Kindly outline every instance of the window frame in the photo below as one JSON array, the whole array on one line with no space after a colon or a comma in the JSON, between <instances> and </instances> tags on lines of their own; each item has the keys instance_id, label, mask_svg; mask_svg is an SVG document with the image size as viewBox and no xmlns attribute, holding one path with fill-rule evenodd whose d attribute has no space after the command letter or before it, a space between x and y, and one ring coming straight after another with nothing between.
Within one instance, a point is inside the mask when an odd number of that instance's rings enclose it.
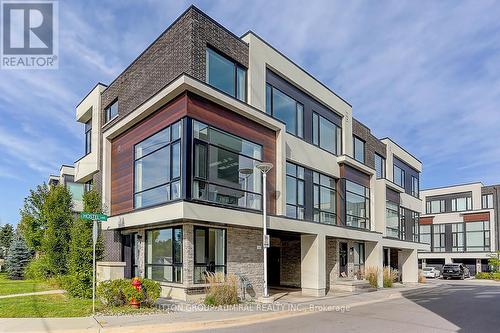
<instances>
[{"instance_id":1,"label":"window frame","mask_svg":"<svg viewBox=\"0 0 500 333\"><path fill-rule=\"evenodd\" d=\"M401 239L401 208L399 204L395 202L388 200L386 200L386 206L385 208L386 212L385 219L386 233L386 237ZM397 216L398 225L397 229L393 227L389 227L387 223L387 221L388 211L395 212ZM389 235L388 231L394 232L396 229L397 231L398 236L396 237ZM395 210L392 206L391 208L388 207L388 203L395 205L396 209Z\"/></svg>"},{"instance_id":2,"label":"window frame","mask_svg":"<svg viewBox=\"0 0 500 333\"><path fill-rule=\"evenodd\" d=\"M301 139L304 139L304 110L305 112L304 104L298 101L294 98L289 95L271 84L266 82L266 108L265 112L274 118L277 119L285 124L286 132L292 135ZM285 122L274 115L274 90L278 90L282 94L295 101L295 107L296 127L292 133L289 128ZM299 109L299 104L301 111L301 115L300 122L298 117ZM270 106L270 110L266 109ZM270 92L268 97L268 91Z\"/></svg>"},{"instance_id":3,"label":"window frame","mask_svg":"<svg viewBox=\"0 0 500 333\"><path fill-rule=\"evenodd\" d=\"M419 241L420 243L432 245L432 224L420 224L419 222ZM429 243L426 243L422 241L423 235L426 236L428 235ZM429 231L427 232L422 232L422 229L428 227Z\"/></svg>"},{"instance_id":4,"label":"window frame","mask_svg":"<svg viewBox=\"0 0 500 333\"><path fill-rule=\"evenodd\" d=\"M214 263L214 268L220 267L224 267L224 275L227 275L227 229L225 228L202 226L195 225L193 228L193 284L204 284L204 282L195 282L195 275L196 267L206 267L208 270L209 263L208 259L209 247L210 246L209 241L209 233L210 229L219 230L224 230L224 265L215 265ZM196 234L197 230L203 230L205 234L204 237L205 238L204 243L205 259L204 257L205 263L198 263L197 260Z\"/></svg>"},{"instance_id":5,"label":"window frame","mask_svg":"<svg viewBox=\"0 0 500 333\"><path fill-rule=\"evenodd\" d=\"M349 179L345 179L344 186L345 192L345 196L344 209L346 220L345 219L346 226L359 229L370 230L371 228L371 214L372 214L370 205L371 201L370 197L371 193L370 188ZM365 212L368 211L368 216L363 217L361 216L357 216L347 213L347 194L349 193L359 197L363 197L365 202ZM347 218L349 216L359 219L364 219L365 227L358 227L346 224L348 223ZM364 195L360 195L360 194L355 192L347 190L347 185L348 181L364 188ZM366 196L367 191L368 189L368 196Z\"/></svg>"},{"instance_id":6,"label":"window frame","mask_svg":"<svg viewBox=\"0 0 500 333\"><path fill-rule=\"evenodd\" d=\"M85 136L85 156L91 153L92 151L92 118L85 123L85 130L84 128Z\"/></svg>"},{"instance_id":7,"label":"window frame","mask_svg":"<svg viewBox=\"0 0 500 333\"><path fill-rule=\"evenodd\" d=\"M212 87L223 93L228 95L236 99L246 103L248 98L248 69L230 57L226 55L212 47L208 46L206 48L206 60L205 58L206 66L206 83ZM219 56L229 62L233 64L233 73L232 71L234 85L233 90L233 95L213 85L209 82L210 78L209 71L209 55L212 51L215 55ZM239 71L243 71L245 77L244 82L245 82L243 99L241 99L237 96L240 89L239 84L238 75Z\"/></svg>"},{"instance_id":8,"label":"window frame","mask_svg":"<svg viewBox=\"0 0 500 333\"><path fill-rule=\"evenodd\" d=\"M353 159L357 161L364 164L366 163L366 141L355 135L353 135ZM356 156L358 151L356 148L356 141L360 142L362 145L362 155L363 159L361 162Z\"/></svg>"},{"instance_id":9,"label":"window frame","mask_svg":"<svg viewBox=\"0 0 500 333\"><path fill-rule=\"evenodd\" d=\"M432 252L446 252L446 231L445 224L432 224ZM439 247L435 247L436 241L437 239L439 242ZM439 232L436 233L436 229L440 229ZM439 234L439 238L437 238L438 236ZM440 250L435 250L438 249Z\"/></svg>"},{"instance_id":10,"label":"window frame","mask_svg":"<svg viewBox=\"0 0 500 333\"><path fill-rule=\"evenodd\" d=\"M305 174L305 168L297 164L288 161L286 162L285 175L286 180L285 185L290 177L295 183L295 192L296 204L288 203L287 199L289 188L288 190L288 185L285 192L285 216L289 218L301 220L305 220L305 195L306 191ZM302 187L303 191L302 196L302 204L300 204L299 195L299 183L302 183ZM288 215L288 208L289 206L294 208L295 212L295 216ZM295 169L295 175L288 173L288 166L293 166ZM302 179L299 175L299 170L302 170ZM299 211L302 211L302 217L300 217Z\"/></svg>"},{"instance_id":11,"label":"window frame","mask_svg":"<svg viewBox=\"0 0 500 333\"><path fill-rule=\"evenodd\" d=\"M482 194L481 200L482 202L482 209L494 209L494 197L493 193L489 193L485 194ZM491 199L491 207L490 204L490 197Z\"/></svg>"},{"instance_id":12,"label":"window frame","mask_svg":"<svg viewBox=\"0 0 500 333\"><path fill-rule=\"evenodd\" d=\"M406 180L406 174L405 170L395 164L393 164L393 183L399 186L404 189L405 188ZM400 174L401 179L401 183L398 183L397 184L395 174L396 176L396 170L397 168L400 172L397 173Z\"/></svg>"},{"instance_id":13,"label":"window frame","mask_svg":"<svg viewBox=\"0 0 500 333\"><path fill-rule=\"evenodd\" d=\"M109 103L108 105L104 110L104 114L105 120L104 124L106 124L117 117L118 117L119 114L118 109L118 99L116 99ZM116 114L112 116L111 115L111 108L116 105Z\"/></svg>"},{"instance_id":14,"label":"window frame","mask_svg":"<svg viewBox=\"0 0 500 333\"><path fill-rule=\"evenodd\" d=\"M491 226L490 221L476 221L474 222L469 222L465 223L465 229L464 227L465 237L465 252L491 252ZM468 240L468 234L477 234L482 233L483 237L483 247L475 246L470 246ZM482 223L482 230L476 230L468 231L468 226L475 223ZM485 226L488 226L486 230Z\"/></svg>"},{"instance_id":15,"label":"window frame","mask_svg":"<svg viewBox=\"0 0 500 333\"><path fill-rule=\"evenodd\" d=\"M329 120L320 114L312 110L312 144L336 156L342 155L342 128L333 122ZM322 146L321 137L321 122L322 120L330 124L334 127L334 134L335 142L334 151L330 151L330 150Z\"/></svg>"},{"instance_id":16,"label":"window frame","mask_svg":"<svg viewBox=\"0 0 500 333\"><path fill-rule=\"evenodd\" d=\"M175 269L180 267L181 277L180 282L172 281L168 281L162 280L159 282L173 283L178 284L182 284L184 280L184 274L183 270L184 256L183 252L184 242L184 233L182 225L178 225L169 227L155 228L145 230L144 260L144 276L147 278L152 279L152 276L148 278L148 267L172 267L172 278L174 275ZM172 249L172 264L148 264L148 236L149 232L153 232L159 230L168 230L171 229L172 240L171 245ZM180 250L181 256L181 262L175 262L176 252L174 244L175 230L180 230L181 236L181 246ZM154 281L159 281L158 279Z\"/></svg>"},{"instance_id":17,"label":"window frame","mask_svg":"<svg viewBox=\"0 0 500 333\"><path fill-rule=\"evenodd\" d=\"M463 197L452 198L451 201L451 212L459 212L468 211L472 210L472 196L461 196ZM460 199L465 199L465 204L466 202L465 209L458 209L458 200Z\"/></svg>"},{"instance_id":18,"label":"window frame","mask_svg":"<svg viewBox=\"0 0 500 333\"><path fill-rule=\"evenodd\" d=\"M338 203L337 192L337 179L333 177L327 175L313 170L313 183L312 181L313 189L313 221L319 223L333 225L337 225L337 207ZM323 188L329 191L333 191L334 197L334 211L332 212L327 210L321 209L321 192L322 188ZM322 221L322 213L332 214L335 220L331 223L326 221ZM334 187L327 186L321 183L321 176L329 178L329 181L334 181ZM316 195L318 195L318 202L319 208L315 208L316 202ZM316 220L316 213L318 213L318 220ZM317 175L318 181L316 182L315 175Z\"/></svg>"},{"instance_id":19,"label":"window frame","mask_svg":"<svg viewBox=\"0 0 500 333\"><path fill-rule=\"evenodd\" d=\"M464 252L465 250L465 241L465 223L461 222L462 223L450 223L452 229L451 230L451 235L452 239L451 250L453 252ZM460 245L458 244L460 234L462 234L462 244ZM456 227L457 227L460 226L462 230L453 230L455 226Z\"/></svg>"},{"instance_id":20,"label":"window frame","mask_svg":"<svg viewBox=\"0 0 500 333\"><path fill-rule=\"evenodd\" d=\"M412 175L411 176L411 195L417 198L421 197L420 196L419 182L419 178Z\"/></svg>"},{"instance_id":21,"label":"window frame","mask_svg":"<svg viewBox=\"0 0 500 333\"><path fill-rule=\"evenodd\" d=\"M386 177L386 160L384 157L377 153L374 153L374 158L376 174L376 178L379 179L385 179ZM379 171L377 167L377 158L380 160L381 164L381 168L380 172L381 174L379 178Z\"/></svg>"},{"instance_id":22,"label":"window frame","mask_svg":"<svg viewBox=\"0 0 500 333\"><path fill-rule=\"evenodd\" d=\"M428 199L430 200L426 200L426 214L436 214L445 213L446 211L446 201L443 199ZM440 208L438 212L433 212L432 207L432 202L439 202L439 208Z\"/></svg>"},{"instance_id":23,"label":"window frame","mask_svg":"<svg viewBox=\"0 0 500 333\"><path fill-rule=\"evenodd\" d=\"M183 119L180 119L159 130L133 145L134 162L133 167L133 210L157 206L172 202L177 201L182 199L182 174L183 164L182 151L183 129L184 123ZM149 188L136 191L136 166L137 162L167 147L169 150L169 180L167 181ZM160 147L143 155L137 159L136 155L136 147L140 144L166 129L169 128L169 141ZM136 201L136 195L159 188L165 186L169 186L169 198L160 202L153 203L153 204L137 206ZM179 146L179 174L177 177L173 177L173 162L173 154L174 146L178 144ZM179 138L172 140L172 130L173 126L179 124ZM174 183L178 183L179 192L176 198L172 199L172 189Z\"/></svg>"},{"instance_id":24,"label":"window frame","mask_svg":"<svg viewBox=\"0 0 500 333\"><path fill-rule=\"evenodd\" d=\"M193 129L191 135L192 144L191 155L191 170L192 182L191 186L192 190L191 200L198 201L232 208L256 211L262 211L263 207L263 190L262 177L258 172L253 175L256 177L261 177L261 193L242 189L229 186L212 181L210 175L210 147L212 147L247 158L258 163L263 161L264 147L260 144L233 134L202 121L191 119L192 127ZM206 126L207 126L208 130L212 129L234 138L247 142L260 148L260 159L248 155L211 142L209 136L206 140L195 137L194 124L196 122ZM252 208L247 205L243 206L221 203L210 200L210 185L214 186L221 187L260 197L260 204L258 209ZM196 146L205 146L207 162L205 166L205 170L206 178L195 175L196 165L196 159L195 152ZM195 183L201 184L205 184L205 198L201 197L195 196Z\"/></svg>"}]
</instances>

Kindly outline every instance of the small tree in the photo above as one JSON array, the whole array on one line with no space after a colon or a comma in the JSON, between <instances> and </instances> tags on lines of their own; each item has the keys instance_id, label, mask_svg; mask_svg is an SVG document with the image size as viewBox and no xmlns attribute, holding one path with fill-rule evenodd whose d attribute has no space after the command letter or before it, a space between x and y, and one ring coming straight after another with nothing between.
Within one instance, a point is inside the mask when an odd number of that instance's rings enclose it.
<instances>
[{"instance_id":1,"label":"small tree","mask_svg":"<svg viewBox=\"0 0 500 333\"><path fill-rule=\"evenodd\" d=\"M42 242L47 225L46 219L44 215L44 205L49 192L49 188L44 182L42 185L38 185L36 189L30 190L30 194L25 198L23 207L20 211L21 219L18 228L26 242L28 247L32 250L38 251L42 250Z\"/></svg>"},{"instance_id":2,"label":"small tree","mask_svg":"<svg viewBox=\"0 0 500 333\"><path fill-rule=\"evenodd\" d=\"M64 275L67 271L71 228L73 224L72 201L72 195L65 186L59 185L51 188L45 200L43 212L47 222L47 228L42 243L42 249L46 256L49 270L52 275Z\"/></svg>"},{"instance_id":3,"label":"small tree","mask_svg":"<svg viewBox=\"0 0 500 333\"><path fill-rule=\"evenodd\" d=\"M489 255L488 263L492 268L493 272L498 272L500 268L500 251L495 252L497 253L493 253Z\"/></svg>"},{"instance_id":4,"label":"small tree","mask_svg":"<svg viewBox=\"0 0 500 333\"><path fill-rule=\"evenodd\" d=\"M16 236L12 242L8 252L6 263L8 275L10 279L18 280L23 279L24 275L24 271L26 266L29 262L32 255L25 242L20 236Z\"/></svg>"},{"instance_id":5,"label":"small tree","mask_svg":"<svg viewBox=\"0 0 500 333\"><path fill-rule=\"evenodd\" d=\"M69 258L68 262L69 268L68 272L70 276L68 292L73 296L77 297L88 298L92 297L92 254L93 250L92 229L93 221L85 220L78 218L75 222L71 231L71 240ZM101 198L98 192L94 191L89 191L84 194L83 198L84 212L101 213L102 211ZM101 237L99 237L96 246L96 260L102 259L103 247Z\"/></svg>"},{"instance_id":6,"label":"small tree","mask_svg":"<svg viewBox=\"0 0 500 333\"><path fill-rule=\"evenodd\" d=\"M9 248L14 237L14 229L12 225L10 224L6 224L2 227L0 227L0 258L2 258L7 255L6 254L8 248Z\"/></svg>"}]
</instances>

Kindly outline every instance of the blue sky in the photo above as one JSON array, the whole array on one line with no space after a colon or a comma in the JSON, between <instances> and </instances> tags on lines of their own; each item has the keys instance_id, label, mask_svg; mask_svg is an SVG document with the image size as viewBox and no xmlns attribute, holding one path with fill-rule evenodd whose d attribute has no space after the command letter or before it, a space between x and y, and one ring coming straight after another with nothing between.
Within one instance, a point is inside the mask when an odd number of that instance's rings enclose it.
<instances>
[{"instance_id":1,"label":"blue sky","mask_svg":"<svg viewBox=\"0 0 500 333\"><path fill-rule=\"evenodd\" d=\"M482 180L486 184L500 183L500 19L500 3L493 1L308 1L306 7L302 1L251 1L228 1L200 1L195 4L237 35L253 30L352 104L354 116L369 127L376 136L392 138L424 162L421 188ZM74 122L75 106L98 81L109 83L192 3L181 1L101 1L61 1L59 6L60 20L60 61L58 70L0 70L0 223L17 223L19 209L29 189L46 180L49 174L57 173L61 164L71 164L83 154L83 125Z\"/></svg>"}]
</instances>

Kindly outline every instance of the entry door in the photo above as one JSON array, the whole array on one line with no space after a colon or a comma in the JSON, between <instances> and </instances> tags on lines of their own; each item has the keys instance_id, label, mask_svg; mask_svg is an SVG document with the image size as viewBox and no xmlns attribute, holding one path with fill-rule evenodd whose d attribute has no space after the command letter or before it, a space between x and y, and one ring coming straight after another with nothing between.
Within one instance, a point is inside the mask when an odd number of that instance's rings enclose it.
<instances>
[{"instance_id":1,"label":"entry door","mask_svg":"<svg viewBox=\"0 0 500 333\"><path fill-rule=\"evenodd\" d=\"M124 277L129 279L138 276L138 268L137 264L138 260L137 241L137 233L122 235L122 259L126 264L124 271Z\"/></svg>"},{"instance_id":2,"label":"entry door","mask_svg":"<svg viewBox=\"0 0 500 333\"><path fill-rule=\"evenodd\" d=\"M271 286L279 286L280 284L280 248L278 247L270 247L267 252L268 266L268 284Z\"/></svg>"},{"instance_id":3,"label":"entry door","mask_svg":"<svg viewBox=\"0 0 500 333\"><path fill-rule=\"evenodd\" d=\"M342 277L342 273L348 274L347 270L348 254L348 246L346 242L340 242L339 245L339 271L340 277Z\"/></svg>"}]
</instances>

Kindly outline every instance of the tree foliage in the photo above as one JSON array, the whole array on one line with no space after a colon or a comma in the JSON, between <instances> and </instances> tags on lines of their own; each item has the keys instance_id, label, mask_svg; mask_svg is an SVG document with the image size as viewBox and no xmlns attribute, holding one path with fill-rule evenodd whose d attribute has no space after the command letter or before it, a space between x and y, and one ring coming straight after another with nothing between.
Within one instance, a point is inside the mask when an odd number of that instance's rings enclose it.
<instances>
[{"instance_id":1,"label":"tree foliage","mask_svg":"<svg viewBox=\"0 0 500 333\"><path fill-rule=\"evenodd\" d=\"M73 225L72 200L71 194L67 188L61 185L51 187L45 201L42 214L45 218L47 227L42 242L42 249L47 258L48 267L52 275L61 275L67 273L69 248L71 236L71 229Z\"/></svg>"},{"instance_id":2,"label":"tree foliage","mask_svg":"<svg viewBox=\"0 0 500 333\"><path fill-rule=\"evenodd\" d=\"M45 183L40 186L39 184L35 190L30 190L30 194L24 199L24 204L20 211L21 219L19 225L19 230L26 242L28 247L33 250L38 251L42 250L42 241L44 237L44 233L47 226L47 221L44 212L45 201L49 192L49 188Z\"/></svg>"},{"instance_id":3,"label":"tree foliage","mask_svg":"<svg viewBox=\"0 0 500 333\"><path fill-rule=\"evenodd\" d=\"M6 263L7 271L9 278L17 280L19 279L23 279L24 275L24 270L29 262L32 255L25 242L22 237L16 236L12 242L8 252Z\"/></svg>"},{"instance_id":4,"label":"tree foliage","mask_svg":"<svg viewBox=\"0 0 500 333\"><path fill-rule=\"evenodd\" d=\"M489 255L488 264L493 267L492 268L493 272L499 272L500 270L500 251L495 252L497 253L493 253Z\"/></svg>"},{"instance_id":5,"label":"tree foliage","mask_svg":"<svg viewBox=\"0 0 500 333\"><path fill-rule=\"evenodd\" d=\"M93 222L77 218L71 230L71 240L68 264L70 279L68 291L71 295L78 297L90 298L92 295L92 255L93 251L92 228ZM98 192L93 190L85 193L83 197L84 212L102 213L101 197ZM103 246L101 237L99 237L96 246L96 261L101 260L103 252Z\"/></svg>"},{"instance_id":6,"label":"tree foliage","mask_svg":"<svg viewBox=\"0 0 500 333\"><path fill-rule=\"evenodd\" d=\"M0 227L0 258L3 258L6 254L7 250L10 246L14 237L14 229L12 225L10 224L5 224L4 226Z\"/></svg>"}]
</instances>

